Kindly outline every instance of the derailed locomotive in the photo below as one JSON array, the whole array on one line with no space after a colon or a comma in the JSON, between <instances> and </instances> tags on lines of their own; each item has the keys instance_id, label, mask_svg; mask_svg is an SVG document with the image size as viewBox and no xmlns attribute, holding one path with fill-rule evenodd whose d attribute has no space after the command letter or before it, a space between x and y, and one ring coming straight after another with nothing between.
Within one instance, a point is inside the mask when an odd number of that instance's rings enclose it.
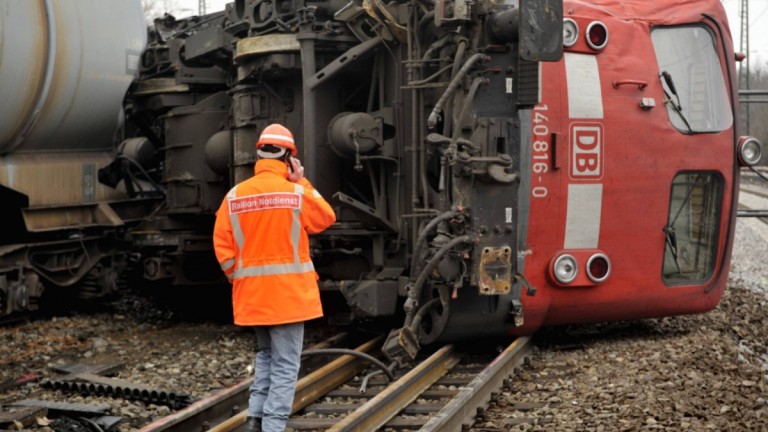
<instances>
[{"instance_id":1,"label":"derailed locomotive","mask_svg":"<svg viewBox=\"0 0 768 432\"><path fill-rule=\"evenodd\" d=\"M112 162L94 168L82 162L82 183L108 194L75 197L81 219L65 219L61 207L33 204L31 195L5 180L3 192L15 200L21 216L3 254L5 298L30 282L53 284L34 257L19 260L13 251L44 252L45 261L107 292L124 269L136 261L145 279L179 285L217 285L224 281L209 240L215 212L229 187L253 175L256 138L267 124L280 122L294 131L307 176L336 209L338 223L312 240L313 261L326 297L341 297L345 308L332 314L351 321L396 316L398 324L384 345L394 359L411 358L423 343L499 334L527 334L544 325L629 319L702 312L717 306L725 287L733 238L740 166L756 163L761 143L739 134L735 57L725 14L719 1L511 1L421 0L385 2L381 0L235 0L222 12L182 19L167 16L156 19L138 66L140 73L124 99L125 120ZM49 215L48 237L39 246L22 235L39 236L29 215ZM86 238L108 252L87 249ZM6 301L3 311L24 310ZM9 155L23 152L5 145Z\"/></svg>"}]
</instances>

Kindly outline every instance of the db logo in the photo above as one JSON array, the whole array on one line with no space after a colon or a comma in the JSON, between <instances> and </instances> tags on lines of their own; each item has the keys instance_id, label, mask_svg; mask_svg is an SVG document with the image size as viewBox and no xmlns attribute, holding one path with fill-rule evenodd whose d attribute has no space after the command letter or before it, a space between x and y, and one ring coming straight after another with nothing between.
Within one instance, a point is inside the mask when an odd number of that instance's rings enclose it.
<instances>
[{"instance_id":1,"label":"db logo","mask_svg":"<svg viewBox=\"0 0 768 432\"><path fill-rule=\"evenodd\" d=\"M602 177L603 161L603 130L601 124L583 124L573 123L570 127L571 153L570 174L572 178L589 179L596 179Z\"/></svg>"}]
</instances>

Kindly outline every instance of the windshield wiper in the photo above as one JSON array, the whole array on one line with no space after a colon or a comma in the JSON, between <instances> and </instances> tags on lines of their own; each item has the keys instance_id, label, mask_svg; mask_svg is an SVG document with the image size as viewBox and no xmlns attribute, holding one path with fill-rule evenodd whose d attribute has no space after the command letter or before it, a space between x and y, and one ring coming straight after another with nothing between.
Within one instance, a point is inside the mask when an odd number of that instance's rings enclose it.
<instances>
[{"instance_id":1,"label":"windshield wiper","mask_svg":"<svg viewBox=\"0 0 768 432\"><path fill-rule=\"evenodd\" d=\"M672 108L680 117L688 129L689 133L693 133L693 130L683 112L679 96L670 73L666 71L661 71L660 76L667 87L662 86L666 99L665 103L669 103ZM675 97L675 99L673 99L670 93ZM669 88L669 92L666 89Z\"/></svg>"},{"instance_id":2,"label":"windshield wiper","mask_svg":"<svg viewBox=\"0 0 768 432\"><path fill-rule=\"evenodd\" d=\"M678 246L676 232L674 227L670 225L663 228L663 232L665 233L665 242L670 251L673 258L675 264L677 268L678 274L682 274L679 262L678 253Z\"/></svg>"},{"instance_id":3,"label":"windshield wiper","mask_svg":"<svg viewBox=\"0 0 768 432\"><path fill-rule=\"evenodd\" d=\"M671 254L679 274L683 274L679 262L680 257L679 252L677 235L675 227L677 221L681 215L685 207L692 198L695 188L689 187L684 199L677 210L674 216L663 229L665 236L665 242ZM701 177L703 176L697 176L694 180L694 184L699 181L707 181ZM687 259L683 255L683 259L687 262Z\"/></svg>"}]
</instances>

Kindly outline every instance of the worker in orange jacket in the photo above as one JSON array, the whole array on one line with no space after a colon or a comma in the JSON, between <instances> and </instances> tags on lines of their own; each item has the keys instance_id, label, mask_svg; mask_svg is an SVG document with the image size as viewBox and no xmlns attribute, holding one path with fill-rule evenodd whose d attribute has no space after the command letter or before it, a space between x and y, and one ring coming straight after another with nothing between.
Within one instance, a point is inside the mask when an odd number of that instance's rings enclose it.
<instances>
[{"instance_id":1,"label":"worker in orange jacket","mask_svg":"<svg viewBox=\"0 0 768 432\"><path fill-rule=\"evenodd\" d=\"M303 344L304 322L323 315L316 275L310 256L308 234L319 233L335 222L335 212L304 176L304 168L295 156L297 152L292 133L281 124L271 124L263 130L256 144L258 160L255 166L255 176L238 184L230 190L217 213L213 236L215 252L222 269L233 285L234 324L254 327L258 344L255 376L250 392L246 432L283 431L291 411Z\"/></svg>"}]
</instances>

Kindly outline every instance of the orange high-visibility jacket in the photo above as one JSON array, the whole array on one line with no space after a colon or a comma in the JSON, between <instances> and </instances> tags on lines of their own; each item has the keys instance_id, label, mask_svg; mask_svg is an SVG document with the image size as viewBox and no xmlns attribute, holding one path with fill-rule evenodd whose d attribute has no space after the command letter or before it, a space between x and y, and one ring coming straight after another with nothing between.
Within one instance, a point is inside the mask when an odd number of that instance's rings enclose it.
<instances>
[{"instance_id":1,"label":"orange high-visibility jacket","mask_svg":"<svg viewBox=\"0 0 768 432\"><path fill-rule=\"evenodd\" d=\"M215 252L222 269L233 284L234 323L238 325L275 325L309 320L323 316L316 274L310 257L308 234L321 232L335 222L335 213L331 207L305 178L295 183L289 181L287 165L282 160L262 159L255 164L255 176L235 186L227 195L217 213L213 237Z\"/></svg>"}]
</instances>

